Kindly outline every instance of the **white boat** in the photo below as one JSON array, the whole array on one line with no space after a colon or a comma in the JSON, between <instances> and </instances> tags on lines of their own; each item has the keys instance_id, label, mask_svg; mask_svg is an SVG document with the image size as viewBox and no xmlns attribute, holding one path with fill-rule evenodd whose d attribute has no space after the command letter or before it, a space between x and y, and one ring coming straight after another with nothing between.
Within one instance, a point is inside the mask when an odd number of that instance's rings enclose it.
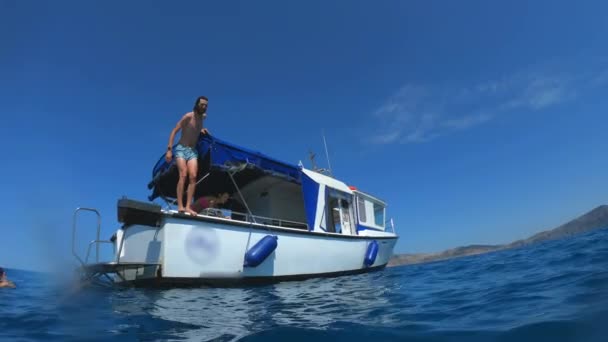
<instances>
[{"instance_id":1,"label":"white boat","mask_svg":"<svg viewBox=\"0 0 608 342\"><path fill-rule=\"evenodd\" d=\"M108 241L99 240L99 226L97 239L91 242L85 258L81 258L75 251L73 238L73 253L82 264L80 269L84 278L96 280L104 278L115 284L142 286L162 286L201 285L222 286L304 279L314 277L335 276L368 272L384 268L392 255L398 237L391 220L386 219L386 203L378 198L323 173L279 161L257 152L242 148L210 136L201 136L197 146L199 153L199 180L196 187L195 198L225 192L231 193L231 199L224 208L204 209L197 217L172 210L178 173L175 166L161 158L153 169L153 178L148 187L153 191L147 202L123 198L118 201L118 218L122 225ZM99 262L99 246L104 243L113 245L113 261ZM92 246L96 248L96 262L88 262ZM74 236L76 232L76 216L79 211L96 209L78 208L74 215ZM160 199L167 203L164 207L152 201Z\"/></svg>"}]
</instances>

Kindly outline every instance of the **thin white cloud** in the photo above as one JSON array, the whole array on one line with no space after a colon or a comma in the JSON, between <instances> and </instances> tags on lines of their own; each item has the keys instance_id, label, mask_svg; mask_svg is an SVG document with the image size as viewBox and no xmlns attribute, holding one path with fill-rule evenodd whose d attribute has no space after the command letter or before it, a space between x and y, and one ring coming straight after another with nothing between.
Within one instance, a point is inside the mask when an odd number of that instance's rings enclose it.
<instances>
[{"instance_id":1,"label":"thin white cloud","mask_svg":"<svg viewBox=\"0 0 608 342\"><path fill-rule=\"evenodd\" d=\"M531 109L536 110L551 106L560 103L573 96L574 90L570 89L571 85L569 81L563 78L549 77L532 77L526 84L522 84L523 91L516 92L512 99L499 107L503 109Z\"/></svg>"},{"instance_id":2,"label":"thin white cloud","mask_svg":"<svg viewBox=\"0 0 608 342\"><path fill-rule=\"evenodd\" d=\"M522 111L540 111L572 99L576 97L576 89L582 86L595 87L608 82L608 69L603 72L585 76L579 75L528 73L520 73L511 77L460 87L407 84L388 99L372 114L377 123L368 142L376 144L409 143L427 142L454 131L468 129L481 125L509 112Z\"/></svg>"},{"instance_id":3,"label":"thin white cloud","mask_svg":"<svg viewBox=\"0 0 608 342\"><path fill-rule=\"evenodd\" d=\"M445 120L442 124L446 127L450 129L466 129L483 123L492 119L493 117L492 115L484 113L481 114L467 115L457 118Z\"/></svg>"},{"instance_id":4,"label":"thin white cloud","mask_svg":"<svg viewBox=\"0 0 608 342\"><path fill-rule=\"evenodd\" d=\"M393 143L398 141L398 140L401 136L401 131L397 129L398 130L391 131L387 131L377 135L373 136L372 135L371 141L372 143L381 144L388 144Z\"/></svg>"}]
</instances>

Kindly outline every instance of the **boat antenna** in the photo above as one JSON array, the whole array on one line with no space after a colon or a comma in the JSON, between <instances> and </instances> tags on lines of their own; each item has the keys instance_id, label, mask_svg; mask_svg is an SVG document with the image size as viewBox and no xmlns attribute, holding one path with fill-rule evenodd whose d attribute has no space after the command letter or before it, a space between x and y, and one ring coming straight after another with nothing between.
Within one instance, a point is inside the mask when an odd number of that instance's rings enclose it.
<instances>
[{"instance_id":1,"label":"boat antenna","mask_svg":"<svg viewBox=\"0 0 608 342\"><path fill-rule=\"evenodd\" d=\"M323 128L322 130L322 133L325 149L326 156L328 164L329 172L330 175L334 175L333 174L330 162L327 146L326 140Z\"/></svg>"},{"instance_id":2,"label":"boat antenna","mask_svg":"<svg viewBox=\"0 0 608 342\"><path fill-rule=\"evenodd\" d=\"M316 171L317 169L316 164L314 159L316 155L316 154L309 150L309 158L311 161L312 166L312 170Z\"/></svg>"}]
</instances>

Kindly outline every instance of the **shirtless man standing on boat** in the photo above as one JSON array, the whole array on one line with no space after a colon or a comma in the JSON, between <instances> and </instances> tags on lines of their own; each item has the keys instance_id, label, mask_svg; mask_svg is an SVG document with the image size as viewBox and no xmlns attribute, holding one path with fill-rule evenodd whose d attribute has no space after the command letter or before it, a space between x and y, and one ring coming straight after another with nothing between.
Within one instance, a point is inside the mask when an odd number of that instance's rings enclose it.
<instances>
[{"instance_id":1,"label":"shirtless man standing on boat","mask_svg":"<svg viewBox=\"0 0 608 342\"><path fill-rule=\"evenodd\" d=\"M199 96L194 105L193 111L186 114L179 120L175 127L171 132L165 158L168 163L171 162L173 155L172 148L175 135L181 130L181 136L177 146L175 148L175 157L179 172L179 179L176 190L177 194L178 212L186 212L192 215L198 215L195 211L191 209L191 204L195 189L197 179L198 163L198 155L196 147L198 140L200 134L209 134L208 130L203 127L203 122L207 115L206 112L208 103L208 99L204 96ZM183 201L183 194L186 177L188 177L187 200L185 207Z\"/></svg>"}]
</instances>

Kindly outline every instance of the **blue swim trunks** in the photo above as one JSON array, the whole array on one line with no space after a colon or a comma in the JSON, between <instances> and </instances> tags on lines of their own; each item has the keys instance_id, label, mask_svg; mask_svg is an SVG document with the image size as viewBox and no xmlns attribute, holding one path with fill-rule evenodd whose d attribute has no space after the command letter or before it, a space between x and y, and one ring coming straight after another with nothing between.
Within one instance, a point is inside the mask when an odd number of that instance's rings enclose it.
<instances>
[{"instance_id":1,"label":"blue swim trunks","mask_svg":"<svg viewBox=\"0 0 608 342\"><path fill-rule=\"evenodd\" d=\"M198 154L195 148L190 147L179 144L175 147L174 151L175 157L183 159L187 161L198 158Z\"/></svg>"}]
</instances>

